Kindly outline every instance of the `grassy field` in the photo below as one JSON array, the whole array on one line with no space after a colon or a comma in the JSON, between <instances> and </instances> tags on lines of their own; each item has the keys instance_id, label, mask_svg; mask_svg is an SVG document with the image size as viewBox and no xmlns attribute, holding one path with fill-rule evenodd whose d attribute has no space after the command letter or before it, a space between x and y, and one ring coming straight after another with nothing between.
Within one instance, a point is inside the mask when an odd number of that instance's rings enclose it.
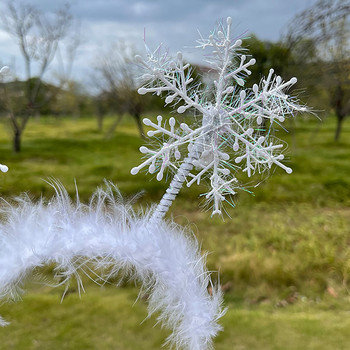
<instances>
[{"instance_id":1,"label":"grassy field","mask_svg":"<svg viewBox=\"0 0 350 350\"><path fill-rule=\"evenodd\" d=\"M225 301L230 310L222 320L225 330L216 340L216 349L350 349L350 301L348 289L350 285L350 124L345 122L341 142L333 143L334 119L330 117L322 123L311 117L305 120L301 118L288 126L290 133L280 132L289 143L289 164L294 170L290 176L279 170L266 182L254 190L254 196L246 192L240 193L235 200L237 207L228 211L232 219L210 218L210 214L193 205L204 188L193 187L183 190L170 212L176 221L193 231L202 244L203 251L209 251L208 268L220 272L220 279L226 290ZM103 179L112 180L126 197L142 190L143 194L136 204L146 206L160 199L167 186L166 181L159 183L146 174L131 176L129 172L140 160L138 148L142 143L132 122L124 121L112 138L106 139L103 133L97 132L94 120L49 119L31 120L23 140L23 153L13 156L5 125L0 125L0 161L10 167L9 173L0 176L0 194L7 199L26 191L34 198L53 195L53 189L43 180L55 176L74 195L74 179L77 180L81 198L86 201L95 187L103 185ZM0 331L0 349L158 349L167 335L166 331L153 328L155 318L139 323L146 317L146 302L141 300L133 306L137 293L137 288L128 284L121 288L108 287L101 289L87 281L87 292L80 301L76 293L70 293L61 306L59 302L62 290L31 283L25 286L28 292L19 303L2 305L0 313L13 323Z\"/></svg>"}]
</instances>

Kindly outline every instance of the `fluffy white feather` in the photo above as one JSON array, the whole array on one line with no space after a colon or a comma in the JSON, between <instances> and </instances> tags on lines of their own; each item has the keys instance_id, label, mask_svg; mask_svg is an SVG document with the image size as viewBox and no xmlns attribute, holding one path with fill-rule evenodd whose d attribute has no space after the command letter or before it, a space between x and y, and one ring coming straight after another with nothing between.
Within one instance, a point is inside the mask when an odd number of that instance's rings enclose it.
<instances>
[{"instance_id":1,"label":"fluffy white feather","mask_svg":"<svg viewBox=\"0 0 350 350\"><path fill-rule=\"evenodd\" d=\"M173 332L167 342L178 349L203 350L212 348L212 339L220 329L217 320L222 316L221 295L217 289L211 297L206 290L211 280L199 251L197 241L173 223L162 221L154 227L149 224L150 213L137 216L128 204L122 204L117 188L108 183L106 190L98 189L92 197L89 205L84 205L78 200L72 201L63 187L56 184L56 195L47 203L43 200L35 203L26 196L17 200L15 205L6 204L2 211L5 218L0 224L0 297L14 296L26 275L36 267L55 262L58 270L67 280L72 276L79 277L79 269L92 262L99 272L104 269L110 275L123 270L137 278L150 293L149 304L149 313L160 311L159 319L165 325L171 328ZM5 321L0 318L0 325L6 325Z\"/></svg>"}]
</instances>

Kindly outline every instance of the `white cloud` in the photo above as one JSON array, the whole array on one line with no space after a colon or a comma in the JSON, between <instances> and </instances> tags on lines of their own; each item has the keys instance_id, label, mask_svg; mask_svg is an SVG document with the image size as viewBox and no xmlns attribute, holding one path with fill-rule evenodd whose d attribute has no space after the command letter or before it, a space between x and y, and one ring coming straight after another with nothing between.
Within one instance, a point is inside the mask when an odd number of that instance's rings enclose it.
<instances>
[{"instance_id":1,"label":"white cloud","mask_svg":"<svg viewBox=\"0 0 350 350\"><path fill-rule=\"evenodd\" d=\"M75 65L75 78L84 79L99 51L119 40L130 41L137 49L142 50L144 33L145 30L146 41L149 46L154 47L161 43L175 52L186 46L194 46L198 37L197 28L203 35L207 36L214 26L217 19L231 16L233 20L233 28L238 37L253 32L261 39L278 40L284 25L299 11L313 4L317 0L295 0L291 1L271 0L190 0L72 0L70 2L72 11L75 17L81 21L81 31L83 35L83 43L79 49ZM0 30L0 61L9 60L15 58L18 66L21 61L16 46L11 42L6 33ZM52 11L63 5L67 0L48 1L44 0L32 0L31 3L46 11ZM193 49L188 49L187 57L198 60L198 56ZM0 6L0 12L4 7L4 2Z\"/></svg>"}]
</instances>

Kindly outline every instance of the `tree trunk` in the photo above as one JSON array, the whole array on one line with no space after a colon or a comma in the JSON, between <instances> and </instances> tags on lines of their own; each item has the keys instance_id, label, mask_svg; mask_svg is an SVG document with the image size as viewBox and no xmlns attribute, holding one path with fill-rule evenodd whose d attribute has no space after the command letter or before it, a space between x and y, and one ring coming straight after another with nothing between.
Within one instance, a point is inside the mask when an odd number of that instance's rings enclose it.
<instances>
[{"instance_id":1,"label":"tree trunk","mask_svg":"<svg viewBox=\"0 0 350 350\"><path fill-rule=\"evenodd\" d=\"M344 108L344 91L343 87L339 81L338 84L334 92L332 102L333 108L334 108L337 119L337 125L334 138L335 142L339 141L340 136L342 127L342 123L345 117Z\"/></svg>"},{"instance_id":2,"label":"tree trunk","mask_svg":"<svg viewBox=\"0 0 350 350\"><path fill-rule=\"evenodd\" d=\"M113 137L112 136L115 130L121 121L124 115L125 114L118 114L118 115L115 121L112 125L107 133L107 138Z\"/></svg>"},{"instance_id":3,"label":"tree trunk","mask_svg":"<svg viewBox=\"0 0 350 350\"><path fill-rule=\"evenodd\" d=\"M142 139L145 139L145 135L143 127L143 124L141 120L141 115L139 113L135 113L134 116L134 117L136 121L139 132L140 135Z\"/></svg>"},{"instance_id":4,"label":"tree trunk","mask_svg":"<svg viewBox=\"0 0 350 350\"><path fill-rule=\"evenodd\" d=\"M21 132L19 130L15 130L14 132L13 139L13 152L16 153L20 153L21 149Z\"/></svg>"},{"instance_id":5,"label":"tree trunk","mask_svg":"<svg viewBox=\"0 0 350 350\"><path fill-rule=\"evenodd\" d=\"M104 116L102 112L97 112L97 123L98 131L102 132L103 130L103 126Z\"/></svg>"},{"instance_id":6,"label":"tree trunk","mask_svg":"<svg viewBox=\"0 0 350 350\"><path fill-rule=\"evenodd\" d=\"M343 124L344 117L342 116L337 115L337 125L334 139L336 142L339 141L340 136L342 127L342 122Z\"/></svg>"}]
</instances>

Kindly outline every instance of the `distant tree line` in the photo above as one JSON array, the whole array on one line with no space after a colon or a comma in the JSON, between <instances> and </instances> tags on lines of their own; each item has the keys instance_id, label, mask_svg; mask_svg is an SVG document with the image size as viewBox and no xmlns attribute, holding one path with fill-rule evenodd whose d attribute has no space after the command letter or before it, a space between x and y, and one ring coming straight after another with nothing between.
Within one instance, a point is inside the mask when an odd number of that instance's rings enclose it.
<instances>
[{"instance_id":1,"label":"distant tree line","mask_svg":"<svg viewBox=\"0 0 350 350\"><path fill-rule=\"evenodd\" d=\"M131 117L135 121L141 137L145 137L142 122L143 114L148 111L164 110L164 101L147 95L140 96L137 92L139 70L133 59L135 52L124 42L118 42L104 52L100 52L92 64L91 83L95 89L93 94L90 89L70 79L72 64L79 41L78 36L70 36L74 22L68 6L64 7L47 17L34 6L8 1L7 10L1 14L2 27L12 36L18 45L24 63L25 79L20 81L15 75L0 82L0 115L8 120L12 128L13 150L18 153L21 148L21 137L29 119L33 116L53 115L58 117L63 115L96 117L98 130L103 130L105 116L112 115L115 119L106 134L111 136L123 117ZM244 44L256 61L247 79L246 86L251 86L266 76L271 67L286 80L294 76L298 76L297 94L302 91L299 97L315 110L327 113L334 113L337 119L337 127L335 131L335 140L339 140L344 119L350 114L350 27L349 20L350 6L347 0L319 0L316 4L297 15L289 25L282 39L278 42L264 41L253 35L244 40ZM62 74L57 77L57 81L48 83L44 77L54 58L59 54L61 58L64 51L66 59L66 66ZM198 84L205 82L206 76L212 73L206 66L197 66L193 75ZM33 73L33 65L38 69Z\"/></svg>"}]
</instances>

